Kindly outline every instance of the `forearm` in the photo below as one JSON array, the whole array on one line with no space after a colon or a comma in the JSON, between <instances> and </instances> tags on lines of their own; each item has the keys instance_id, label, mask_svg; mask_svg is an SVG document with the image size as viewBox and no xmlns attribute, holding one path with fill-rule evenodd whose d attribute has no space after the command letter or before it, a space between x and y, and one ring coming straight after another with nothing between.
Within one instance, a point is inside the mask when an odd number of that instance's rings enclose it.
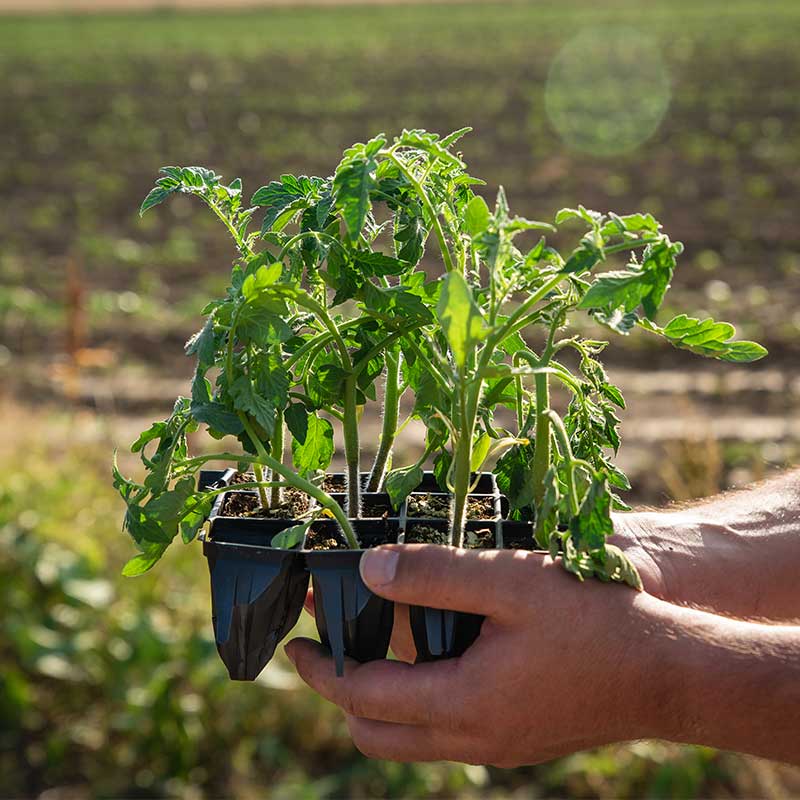
<instances>
[{"instance_id":1,"label":"forearm","mask_svg":"<svg viewBox=\"0 0 800 800\"><path fill-rule=\"evenodd\" d=\"M766 619L774 621L800 621L800 588L796 577L800 572L800 472L796 471L757 487L724 495L703 503L678 510L617 515L615 525L619 533L618 541L639 567L647 588L672 602L706 609L745 619Z\"/></svg>"},{"instance_id":2,"label":"forearm","mask_svg":"<svg viewBox=\"0 0 800 800\"><path fill-rule=\"evenodd\" d=\"M692 609L680 608L650 598L647 610L650 643L647 656L651 678L651 707L647 709L643 731L645 736L723 748L800 764L800 627L757 624L728 619Z\"/></svg>"}]
</instances>

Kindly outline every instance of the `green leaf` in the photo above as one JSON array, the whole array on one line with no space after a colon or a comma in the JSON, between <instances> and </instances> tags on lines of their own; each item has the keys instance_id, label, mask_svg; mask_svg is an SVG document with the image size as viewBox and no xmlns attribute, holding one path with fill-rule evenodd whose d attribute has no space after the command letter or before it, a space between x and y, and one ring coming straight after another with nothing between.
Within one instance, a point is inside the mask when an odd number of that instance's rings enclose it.
<instances>
[{"instance_id":1,"label":"green leaf","mask_svg":"<svg viewBox=\"0 0 800 800\"><path fill-rule=\"evenodd\" d=\"M270 545L273 548L288 550L293 548L302 542L313 520L308 521L285 529L281 531L272 538Z\"/></svg>"},{"instance_id":2,"label":"green leaf","mask_svg":"<svg viewBox=\"0 0 800 800\"><path fill-rule=\"evenodd\" d=\"M213 401L205 403L193 403L191 407L191 414L197 422L206 424L218 434L239 436L243 430L243 425L237 414L229 409L221 403Z\"/></svg>"},{"instance_id":3,"label":"green leaf","mask_svg":"<svg viewBox=\"0 0 800 800\"><path fill-rule=\"evenodd\" d=\"M327 419L320 418L315 414L309 414L307 422L307 432L303 443L294 438L292 442L292 454L295 467L304 478L317 471L324 470L329 466L334 451L333 436L333 427Z\"/></svg>"},{"instance_id":4,"label":"green leaf","mask_svg":"<svg viewBox=\"0 0 800 800\"><path fill-rule=\"evenodd\" d=\"M187 512L179 524L182 541L187 544L194 540L194 539L210 513L215 498L213 495L202 499L199 496L191 497L187 504L191 503L192 509Z\"/></svg>"},{"instance_id":5,"label":"green leaf","mask_svg":"<svg viewBox=\"0 0 800 800\"><path fill-rule=\"evenodd\" d=\"M595 567L595 574L602 579L624 583L639 591L643 590L642 582L637 569L624 552L614 545L607 544L599 563Z\"/></svg>"},{"instance_id":6,"label":"green leaf","mask_svg":"<svg viewBox=\"0 0 800 800\"><path fill-rule=\"evenodd\" d=\"M341 211L350 240L354 242L358 239L371 206L370 191L376 186L375 175L376 163L372 157L356 157L346 154L336 171L334 179L335 201L336 207Z\"/></svg>"},{"instance_id":7,"label":"green leaf","mask_svg":"<svg viewBox=\"0 0 800 800\"><path fill-rule=\"evenodd\" d=\"M355 266L362 270L366 275L382 276L395 275L399 275L411 269L412 265L396 258L391 257L379 252L375 252L360 250L355 252L354 257Z\"/></svg>"},{"instance_id":8,"label":"green leaf","mask_svg":"<svg viewBox=\"0 0 800 800\"><path fill-rule=\"evenodd\" d=\"M149 209L161 203L171 194L176 190L174 189L166 189L156 186L148 194L142 203L139 210L139 215L142 216Z\"/></svg>"},{"instance_id":9,"label":"green leaf","mask_svg":"<svg viewBox=\"0 0 800 800\"><path fill-rule=\"evenodd\" d=\"M397 509L400 505L419 485L424 477L422 468L416 464L412 466L395 470L387 474L385 481L385 488L389 495L393 507Z\"/></svg>"},{"instance_id":10,"label":"green leaf","mask_svg":"<svg viewBox=\"0 0 800 800\"><path fill-rule=\"evenodd\" d=\"M213 365L216 353L216 341L214 331L214 317L212 313L207 319L202 329L191 337L185 344L185 354L189 356L197 354L198 364L200 368L207 368Z\"/></svg>"},{"instance_id":11,"label":"green leaf","mask_svg":"<svg viewBox=\"0 0 800 800\"><path fill-rule=\"evenodd\" d=\"M284 419L291 434L301 445L305 443L308 431L309 423L308 421L309 417L308 411L303 403L291 403L284 412Z\"/></svg>"},{"instance_id":12,"label":"green leaf","mask_svg":"<svg viewBox=\"0 0 800 800\"><path fill-rule=\"evenodd\" d=\"M271 436L274 428L276 406L269 399L262 397L247 375L240 375L230 387L230 393L238 411L242 411L251 415L262 428Z\"/></svg>"},{"instance_id":13,"label":"green leaf","mask_svg":"<svg viewBox=\"0 0 800 800\"><path fill-rule=\"evenodd\" d=\"M567 260L563 268L563 272L570 274L580 274L591 270L596 264L604 259L604 255L602 249L588 239L584 239L581 246L572 253Z\"/></svg>"},{"instance_id":14,"label":"green leaf","mask_svg":"<svg viewBox=\"0 0 800 800\"><path fill-rule=\"evenodd\" d=\"M623 270L604 273L598 276L578 305L582 309L622 309L626 312L632 311L638 307L643 297L650 289L649 281L646 275L640 271Z\"/></svg>"},{"instance_id":15,"label":"green leaf","mask_svg":"<svg viewBox=\"0 0 800 800\"><path fill-rule=\"evenodd\" d=\"M128 561L124 566L122 570L122 575L128 577L134 577L143 574L152 568L158 561L166 550L166 545L156 545L147 549L146 552L136 556Z\"/></svg>"},{"instance_id":16,"label":"green leaf","mask_svg":"<svg viewBox=\"0 0 800 800\"><path fill-rule=\"evenodd\" d=\"M292 338L294 333L282 317L272 310L269 303L265 304L260 302L249 302L242 307L237 321L236 336L243 342L254 342L264 347L285 342Z\"/></svg>"},{"instance_id":17,"label":"green leaf","mask_svg":"<svg viewBox=\"0 0 800 800\"><path fill-rule=\"evenodd\" d=\"M450 272L444 278L443 287L437 310L439 320L448 342L457 366L463 368L470 352L484 338L486 326L468 284L460 272Z\"/></svg>"},{"instance_id":18,"label":"green leaf","mask_svg":"<svg viewBox=\"0 0 800 800\"><path fill-rule=\"evenodd\" d=\"M491 218L491 214L488 206L485 200L480 195L476 195L467 205L464 211L464 231L474 238L485 232L489 225Z\"/></svg>"},{"instance_id":19,"label":"green leaf","mask_svg":"<svg viewBox=\"0 0 800 800\"><path fill-rule=\"evenodd\" d=\"M588 490L581 504L578 514L570 519L570 532L572 541L578 551L595 551L603 548L607 537L613 535L613 525L610 512L611 508L611 500L606 477L603 473L597 473L593 478Z\"/></svg>"},{"instance_id":20,"label":"green leaf","mask_svg":"<svg viewBox=\"0 0 800 800\"><path fill-rule=\"evenodd\" d=\"M428 233L421 210L417 204L410 204L401 208L394 216L394 237L395 251L397 258L409 264L417 265L424 254L424 244Z\"/></svg>"},{"instance_id":21,"label":"green leaf","mask_svg":"<svg viewBox=\"0 0 800 800\"><path fill-rule=\"evenodd\" d=\"M248 275L243 282L241 290L243 297L247 300L251 300L255 299L257 295L277 282L283 273L284 267L280 262L276 262L266 265L260 266L255 272Z\"/></svg>"},{"instance_id":22,"label":"green leaf","mask_svg":"<svg viewBox=\"0 0 800 800\"><path fill-rule=\"evenodd\" d=\"M484 462L489 452L492 440L490 436L484 432L479 437L477 441L473 444L472 453L470 464L470 472L477 472Z\"/></svg>"},{"instance_id":23,"label":"green leaf","mask_svg":"<svg viewBox=\"0 0 800 800\"><path fill-rule=\"evenodd\" d=\"M188 499L194 492L194 478L186 477L177 482L174 488L159 495L150 500L143 508L148 517L163 522L168 522L178 517L182 511Z\"/></svg>"},{"instance_id":24,"label":"green leaf","mask_svg":"<svg viewBox=\"0 0 800 800\"><path fill-rule=\"evenodd\" d=\"M166 422L159 421L152 424L148 429L141 433L137 439L132 444L130 448L132 453L140 452L148 443L157 439L162 439L167 433L168 427Z\"/></svg>"},{"instance_id":25,"label":"green leaf","mask_svg":"<svg viewBox=\"0 0 800 800\"><path fill-rule=\"evenodd\" d=\"M735 326L724 322L716 322L710 318L701 320L682 314L672 319L665 327L661 328L648 320L641 320L640 325L650 331L665 338L675 347L688 350L699 355L737 363L747 363L759 360L767 355L767 350L759 344L751 341L730 341L735 334Z\"/></svg>"}]
</instances>

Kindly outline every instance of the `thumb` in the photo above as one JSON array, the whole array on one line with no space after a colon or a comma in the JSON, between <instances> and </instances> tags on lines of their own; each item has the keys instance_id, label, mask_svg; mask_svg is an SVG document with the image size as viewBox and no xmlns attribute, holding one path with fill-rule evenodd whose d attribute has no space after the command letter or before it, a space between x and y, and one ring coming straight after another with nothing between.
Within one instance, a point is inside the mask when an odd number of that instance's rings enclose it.
<instances>
[{"instance_id":1,"label":"thumb","mask_svg":"<svg viewBox=\"0 0 800 800\"><path fill-rule=\"evenodd\" d=\"M387 545L365 551L360 560L360 573L365 584L378 595L397 602L480 614L498 619L513 619L521 597L534 579L536 567L540 567L544 559L542 555L520 551L472 551L436 545Z\"/></svg>"}]
</instances>

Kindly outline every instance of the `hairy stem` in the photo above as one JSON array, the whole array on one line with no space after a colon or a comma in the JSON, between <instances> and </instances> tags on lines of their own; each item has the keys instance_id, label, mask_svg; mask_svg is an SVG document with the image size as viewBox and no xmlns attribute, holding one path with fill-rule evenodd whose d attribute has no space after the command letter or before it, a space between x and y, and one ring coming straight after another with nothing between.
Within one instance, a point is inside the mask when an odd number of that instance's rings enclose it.
<instances>
[{"instance_id":1,"label":"hairy stem","mask_svg":"<svg viewBox=\"0 0 800 800\"><path fill-rule=\"evenodd\" d=\"M383 422L380 443L372 468L367 485L367 492L377 492L381 490L389 457L391 453L397 433L400 399L399 384L401 355L397 348L387 349L385 354L386 370L385 390L383 408Z\"/></svg>"},{"instance_id":2,"label":"hairy stem","mask_svg":"<svg viewBox=\"0 0 800 800\"><path fill-rule=\"evenodd\" d=\"M350 518L360 518L361 512L360 445L359 441L356 376L351 373L345 381L343 404L344 409L343 424L343 430L347 483L347 497L346 501L347 513Z\"/></svg>"},{"instance_id":3,"label":"hairy stem","mask_svg":"<svg viewBox=\"0 0 800 800\"><path fill-rule=\"evenodd\" d=\"M459 431L454 454L453 473L453 502L448 544L463 547L465 530L467 503L471 480L471 466L473 445L472 441L477 413L477 408L483 381L474 381L468 393L463 378L459 383L458 390L459 394L458 401L459 418L457 427Z\"/></svg>"},{"instance_id":4,"label":"hairy stem","mask_svg":"<svg viewBox=\"0 0 800 800\"><path fill-rule=\"evenodd\" d=\"M549 409L549 376L546 372L534 375L535 385L536 415L534 460L531 480L533 484L533 497L537 507L541 505L545 493L544 478L550 466L550 419L547 413Z\"/></svg>"},{"instance_id":5,"label":"hairy stem","mask_svg":"<svg viewBox=\"0 0 800 800\"><path fill-rule=\"evenodd\" d=\"M282 410L278 410L276 414L275 425L270 445L271 453L276 460L283 463L284 456L285 434L284 415ZM273 507L281 506L283 500L283 492L282 488L279 484L271 487L270 502Z\"/></svg>"},{"instance_id":6,"label":"hairy stem","mask_svg":"<svg viewBox=\"0 0 800 800\"><path fill-rule=\"evenodd\" d=\"M453 271L455 265L447 243L440 219L421 183L416 178L406 164L390 150L382 153L395 163L414 189L431 219L434 230L447 272Z\"/></svg>"},{"instance_id":7,"label":"hairy stem","mask_svg":"<svg viewBox=\"0 0 800 800\"><path fill-rule=\"evenodd\" d=\"M262 508L266 509L270 509L270 501L266 489L263 485L265 482L265 478L262 466L259 464L253 464L253 469L256 479L259 484L258 490Z\"/></svg>"},{"instance_id":8,"label":"hairy stem","mask_svg":"<svg viewBox=\"0 0 800 800\"><path fill-rule=\"evenodd\" d=\"M577 489L575 484L574 473L576 462L574 458L566 429L563 422L558 414L554 410L550 410L545 413L552 425L554 434L563 458L567 462L566 481L567 481L568 499L570 506L570 510L573 515L578 515L579 507Z\"/></svg>"}]
</instances>

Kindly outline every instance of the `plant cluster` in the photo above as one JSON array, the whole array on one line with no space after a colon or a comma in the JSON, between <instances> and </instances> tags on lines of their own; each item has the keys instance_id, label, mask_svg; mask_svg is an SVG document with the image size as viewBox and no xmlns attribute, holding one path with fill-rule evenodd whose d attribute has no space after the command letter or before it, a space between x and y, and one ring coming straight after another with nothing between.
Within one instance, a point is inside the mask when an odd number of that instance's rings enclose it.
<instances>
[{"instance_id":1,"label":"plant cluster","mask_svg":"<svg viewBox=\"0 0 800 800\"><path fill-rule=\"evenodd\" d=\"M189 397L179 397L168 420L154 423L132 446L143 459L147 474L142 484L125 479L114 467L114 482L127 504L125 526L141 552L124 567L129 576L148 570L179 534L185 543L195 538L221 488L197 491L196 472L209 461L227 461L254 475L238 487L258 490L263 507L279 506L287 486L313 497L315 513L335 517L351 548L359 547L351 521L360 517L362 490L385 489L396 505L420 484L424 464L430 460L440 485L453 495L448 543L463 545L467 496L477 473L492 464L514 518L531 520L536 542L577 575L639 584L635 568L606 540L613 530L611 511L627 508L616 492L630 488L625 474L611 461L620 444L616 411L625 401L597 358L607 343L569 332L570 318L580 311L622 336L638 328L700 355L741 363L760 359L767 351L754 342L734 341L732 325L680 315L661 327L655 320L682 250L650 214L601 214L581 207L559 210L552 225L512 215L502 188L490 209L454 146L468 129L443 137L420 130L405 131L391 142L383 134L347 150L331 178L285 175L257 190L247 205L239 179L227 184L205 167L166 167L142 205L142 213L176 193L192 194L205 203L227 228L238 251L226 295L205 306L206 323L185 347L198 363ZM411 415L426 425L425 451L417 462L392 469L391 454L400 423L400 400L408 392L413 399ZM358 420L369 405L381 405L381 443L364 486ZM333 419L339 420L347 479L346 504L342 509L321 486L335 450ZM192 457L186 436L203 424L214 438L236 437L241 447ZM580 225L583 234L571 251L559 252L546 237L565 225ZM420 266L431 243L442 260L441 274L430 274ZM550 402L553 383L566 388L570 401L559 413ZM296 546L307 524L286 530L277 545ZM619 258L622 269L607 270Z\"/></svg>"}]
</instances>

